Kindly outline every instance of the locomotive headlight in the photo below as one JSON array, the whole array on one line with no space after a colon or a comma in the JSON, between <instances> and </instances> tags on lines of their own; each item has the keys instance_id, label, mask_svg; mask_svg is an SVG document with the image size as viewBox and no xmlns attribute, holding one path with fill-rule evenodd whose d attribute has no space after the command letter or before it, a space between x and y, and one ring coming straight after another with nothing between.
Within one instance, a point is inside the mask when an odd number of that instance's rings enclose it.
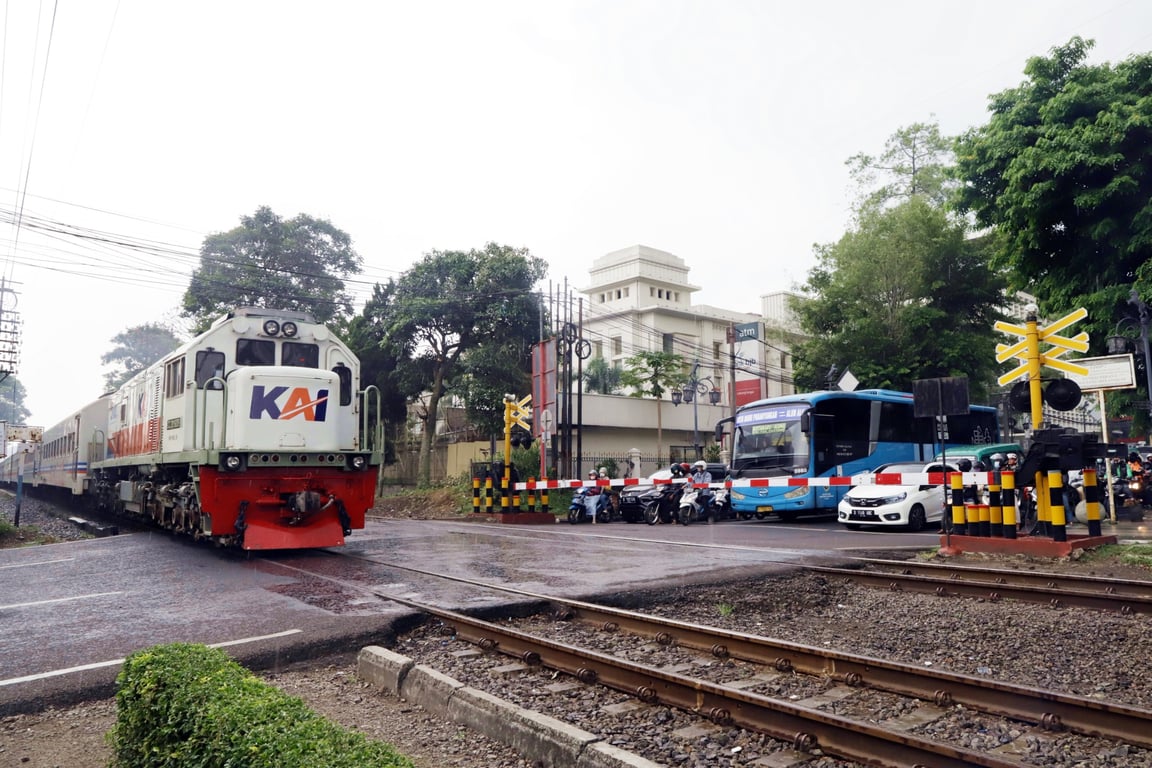
<instances>
[{"instance_id":1,"label":"locomotive headlight","mask_svg":"<svg viewBox=\"0 0 1152 768\"><path fill-rule=\"evenodd\" d=\"M224 458L223 462L226 469L231 471L235 471L240 469L242 465L241 457L237 455L229 455Z\"/></svg>"},{"instance_id":2,"label":"locomotive headlight","mask_svg":"<svg viewBox=\"0 0 1152 768\"><path fill-rule=\"evenodd\" d=\"M280 324L275 319L268 319L264 321L262 328L265 335L270 336L275 336L279 334L280 330Z\"/></svg>"},{"instance_id":3,"label":"locomotive headlight","mask_svg":"<svg viewBox=\"0 0 1152 768\"><path fill-rule=\"evenodd\" d=\"M363 470L366 465L366 457L357 455L351 458L350 464L353 469L358 470Z\"/></svg>"},{"instance_id":4,"label":"locomotive headlight","mask_svg":"<svg viewBox=\"0 0 1152 768\"><path fill-rule=\"evenodd\" d=\"M298 328L295 322L287 321L282 324L281 329L283 336L290 338L296 337L298 333Z\"/></svg>"}]
</instances>

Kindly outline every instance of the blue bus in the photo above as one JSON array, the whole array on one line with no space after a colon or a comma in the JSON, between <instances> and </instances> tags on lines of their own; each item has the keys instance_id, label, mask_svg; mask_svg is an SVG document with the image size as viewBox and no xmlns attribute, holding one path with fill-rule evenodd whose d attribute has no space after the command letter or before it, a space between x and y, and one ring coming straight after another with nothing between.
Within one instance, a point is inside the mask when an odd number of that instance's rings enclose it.
<instances>
[{"instance_id":1,"label":"blue bus","mask_svg":"<svg viewBox=\"0 0 1152 768\"><path fill-rule=\"evenodd\" d=\"M914 418L913 395L884 389L855 391L825 391L764 399L741 406L734 415L716 424L718 442L726 424L732 424L732 451L728 472L733 484L730 495L733 512L743 518L777 515L786 522L805 512L833 511L848 488L847 477L896 461L931 461L939 446L936 418ZM999 436L996 409L984 406L971 406L967 414L947 417L946 445L995 443ZM845 478L810 485L800 479ZM754 482L763 479L772 480L771 484Z\"/></svg>"}]
</instances>

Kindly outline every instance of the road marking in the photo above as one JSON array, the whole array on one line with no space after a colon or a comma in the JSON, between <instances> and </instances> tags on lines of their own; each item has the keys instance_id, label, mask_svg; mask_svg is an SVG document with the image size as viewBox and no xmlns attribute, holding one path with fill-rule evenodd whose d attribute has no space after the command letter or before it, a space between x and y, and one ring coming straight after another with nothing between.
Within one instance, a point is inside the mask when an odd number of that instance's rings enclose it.
<instances>
[{"instance_id":1,"label":"road marking","mask_svg":"<svg viewBox=\"0 0 1152 768\"><path fill-rule=\"evenodd\" d=\"M6 565L0 566L0 570L14 568L27 567L73 561L76 558L61 558L58 559L28 563Z\"/></svg>"},{"instance_id":2,"label":"road marking","mask_svg":"<svg viewBox=\"0 0 1152 768\"><path fill-rule=\"evenodd\" d=\"M114 592L98 593L38 601L6 605L0 605L0 610L4 610L16 608L29 607L93 598L123 594L120 590Z\"/></svg>"},{"instance_id":3,"label":"road marking","mask_svg":"<svg viewBox=\"0 0 1152 768\"><path fill-rule=\"evenodd\" d=\"M112 660L88 664L15 678L0 680L0 687L27 682L31 682L68 674L113 666L122 664L126 659L121 658ZM246 638L212 644L207 647L220 648L288 636L302 632L302 629L292 629L269 635Z\"/></svg>"}]
</instances>

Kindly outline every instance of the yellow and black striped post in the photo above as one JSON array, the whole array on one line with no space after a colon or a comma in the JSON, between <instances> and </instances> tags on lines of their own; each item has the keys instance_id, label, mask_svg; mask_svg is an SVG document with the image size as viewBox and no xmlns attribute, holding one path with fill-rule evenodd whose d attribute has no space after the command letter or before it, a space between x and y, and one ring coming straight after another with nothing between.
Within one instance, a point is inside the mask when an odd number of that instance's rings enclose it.
<instances>
[{"instance_id":1,"label":"yellow and black striped post","mask_svg":"<svg viewBox=\"0 0 1152 768\"><path fill-rule=\"evenodd\" d=\"M965 520L965 509L963 495L962 474L958 472L949 473L951 497L952 524L953 532L957 535L966 535L967 531Z\"/></svg>"},{"instance_id":2,"label":"yellow and black striped post","mask_svg":"<svg viewBox=\"0 0 1152 768\"><path fill-rule=\"evenodd\" d=\"M990 527L989 536L997 538L1003 538L1002 497L999 473L992 474L992 481L989 485L989 507Z\"/></svg>"},{"instance_id":3,"label":"yellow and black striped post","mask_svg":"<svg viewBox=\"0 0 1152 768\"><path fill-rule=\"evenodd\" d=\"M1049 502L1051 517L1051 537L1053 541L1060 542L1067 541L1066 521L1063 494L1063 482L1061 472L1057 470L1048 470Z\"/></svg>"},{"instance_id":4,"label":"yellow and black striped post","mask_svg":"<svg viewBox=\"0 0 1152 768\"><path fill-rule=\"evenodd\" d=\"M487 514L491 514L493 510L493 481L490 473L488 473L485 478L485 511Z\"/></svg>"},{"instance_id":5,"label":"yellow and black striped post","mask_svg":"<svg viewBox=\"0 0 1152 768\"><path fill-rule=\"evenodd\" d=\"M982 537L990 537L990 509L989 505L981 502L975 505L978 523L978 535Z\"/></svg>"},{"instance_id":6,"label":"yellow and black striped post","mask_svg":"<svg viewBox=\"0 0 1152 768\"><path fill-rule=\"evenodd\" d=\"M1097 473L1095 469L1084 469L1083 474L1083 487L1089 536L1102 536L1100 502L1100 489L1098 485Z\"/></svg>"},{"instance_id":7,"label":"yellow and black striped post","mask_svg":"<svg viewBox=\"0 0 1152 768\"><path fill-rule=\"evenodd\" d=\"M1001 496L1003 516L1003 537L1009 539L1015 539L1017 535L1017 525L1015 479L1015 473L1009 471L1001 474L1002 491Z\"/></svg>"},{"instance_id":8,"label":"yellow and black striped post","mask_svg":"<svg viewBox=\"0 0 1152 768\"><path fill-rule=\"evenodd\" d=\"M472 478L472 512L477 515L480 511L480 490L481 480L477 475Z\"/></svg>"},{"instance_id":9,"label":"yellow and black striped post","mask_svg":"<svg viewBox=\"0 0 1152 768\"><path fill-rule=\"evenodd\" d=\"M541 511L546 514L550 513L549 504L549 491L546 484L540 491L541 503Z\"/></svg>"}]
</instances>

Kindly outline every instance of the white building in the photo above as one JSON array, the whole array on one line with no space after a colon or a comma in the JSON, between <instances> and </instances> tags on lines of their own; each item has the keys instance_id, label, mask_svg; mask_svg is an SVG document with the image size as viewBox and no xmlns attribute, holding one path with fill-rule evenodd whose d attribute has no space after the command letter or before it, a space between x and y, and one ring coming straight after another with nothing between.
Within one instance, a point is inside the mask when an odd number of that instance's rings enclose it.
<instances>
[{"instance_id":1,"label":"white building","mask_svg":"<svg viewBox=\"0 0 1152 768\"><path fill-rule=\"evenodd\" d=\"M624 367L627 359L641 351L663 351L677 354L696 367L696 377L705 390L718 389L721 402L712 406L706 392L699 394L696 403L675 406L668 392L660 405L663 440L657 457L657 403L650 397L636 399L623 393L616 395L583 394L581 405L582 436L580 470L585 471L599 455L620 455L635 447L651 463L641 469L646 473L665 460L693 460L696 447L711 444L715 422L733 413L735 404L793 392L790 341L798 332L787 302L789 293L779 292L762 296L761 314L693 303L693 294L701 288L689 281L689 268L679 256L638 244L604 255L593 262L588 286L580 290L584 298L580 335L592 345L589 360L599 357L618 367Z\"/></svg>"}]
</instances>

